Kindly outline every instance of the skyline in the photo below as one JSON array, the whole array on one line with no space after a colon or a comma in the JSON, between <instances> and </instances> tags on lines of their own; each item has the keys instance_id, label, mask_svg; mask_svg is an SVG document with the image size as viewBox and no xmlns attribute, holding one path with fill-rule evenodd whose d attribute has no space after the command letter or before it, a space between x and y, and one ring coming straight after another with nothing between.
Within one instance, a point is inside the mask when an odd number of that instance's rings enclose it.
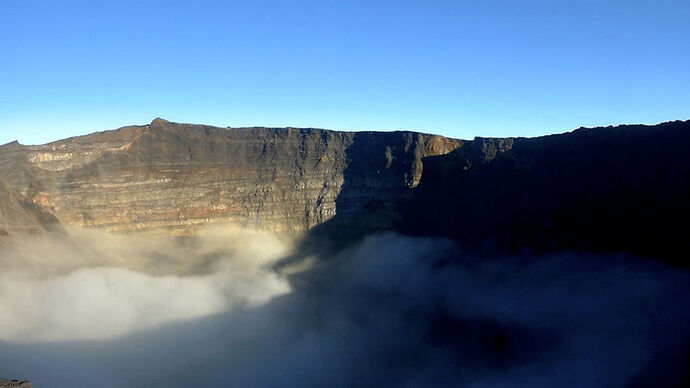
<instances>
[{"instance_id":1,"label":"skyline","mask_svg":"<svg viewBox=\"0 0 690 388\"><path fill-rule=\"evenodd\" d=\"M40 144L68 137L130 125L146 124L157 116L172 121L220 126L315 127L339 130L411 130L461 138L480 136L533 136L570 131L574 128L626 124L646 124L689 119L690 91L690 29L685 22L690 14L690 5L680 1L572 2L555 4L545 1L492 1L475 4L439 1L430 3L396 2L394 7L385 2L285 2L261 1L252 3L209 1L191 3L154 1L91 4L82 0L47 4L37 1L8 1L0 4L0 81L4 92L0 98L0 145L17 139L23 144Z\"/></svg>"},{"instance_id":2,"label":"skyline","mask_svg":"<svg viewBox=\"0 0 690 388\"><path fill-rule=\"evenodd\" d=\"M415 132L433 135L441 135L450 138L461 140L472 140L476 138L532 138L552 135L565 134L581 128L586 128L591 129L622 126L628 125L633 126L637 125L654 126L668 123L690 121L690 119L685 120L681 119L675 120L671 120L655 123L624 123L604 125L600 125L589 127L582 126L568 130L552 132L530 136L486 136L458 137L454 138L451 136L420 130L396 129L383 130L373 129L360 129L356 130L344 129L337 129L309 126L298 127L296 126L229 126L213 125L206 123L181 122L168 120L162 117L157 117L146 123L137 123L125 125L116 128L98 129L72 135L68 135L62 138L54 139L41 143L24 143L16 139L4 142L0 142L0 146L15 142L16 141L25 146L35 146L48 144L57 141L61 141L70 138L90 135L95 133L111 131L134 126L145 126L151 124L154 120L161 119L176 124L205 126L209 125L218 128L231 130L235 129L256 128L283 129L283 128L298 129L313 129L330 131L349 132Z\"/></svg>"}]
</instances>

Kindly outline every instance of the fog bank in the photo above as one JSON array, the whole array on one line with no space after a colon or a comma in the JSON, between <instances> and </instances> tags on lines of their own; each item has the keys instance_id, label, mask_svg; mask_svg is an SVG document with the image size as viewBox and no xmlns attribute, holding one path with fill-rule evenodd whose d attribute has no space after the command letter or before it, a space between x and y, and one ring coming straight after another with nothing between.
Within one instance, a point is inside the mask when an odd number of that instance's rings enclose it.
<instances>
[{"instance_id":1,"label":"fog bank","mask_svg":"<svg viewBox=\"0 0 690 388\"><path fill-rule=\"evenodd\" d=\"M248 230L226 229L206 229L195 239L154 236L129 236L82 230L72 230L68 239L61 236L28 237L4 249L0 281L0 340L16 342L56 341L82 339L107 339L170 322L183 321L240 307L256 306L290 290L285 279L269 269L270 265L290 251L289 242L271 234Z\"/></svg>"},{"instance_id":2,"label":"fog bank","mask_svg":"<svg viewBox=\"0 0 690 388\"><path fill-rule=\"evenodd\" d=\"M337 254L312 257L307 270L289 275L268 271L268 266L291 252L291 243L269 234L222 231L214 236L177 244L139 245L126 236L116 245L130 255L70 256L72 265L62 265L60 257L14 256L11 267L25 287L1 287L0 375L30 379L37 386L288 386L427 386L432 385L486 387L523 386L620 386L652 377L658 383L661 374L676 382L683 378L684 364L675 364L690 335L687 295L690 277L684 270L622 256L600 256L569 253L539 257L519 256L484 259L467 256L452 241L385 234L372 236ZM5 318L8 311L31 322L28 332ZM85 323L111 318L120 323L109 326ZM79 248L51 247L55 253L83 249L84 240ZM148 253L137 258L123 244ZM71 321L58 312L63 308L71 312ZM44 268L38 258L54 263ZM100 251L97 243L85 251ZM149 324L131 324L140 318ZM12 306L13 297L24 301Z\"/></svg>"}]
</instances>

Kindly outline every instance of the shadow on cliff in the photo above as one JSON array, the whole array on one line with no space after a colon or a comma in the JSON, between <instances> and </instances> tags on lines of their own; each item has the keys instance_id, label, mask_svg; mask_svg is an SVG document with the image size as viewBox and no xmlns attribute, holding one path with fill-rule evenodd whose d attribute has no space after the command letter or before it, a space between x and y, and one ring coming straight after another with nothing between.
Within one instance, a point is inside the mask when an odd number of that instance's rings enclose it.
<instances>
[{"instance_id":1,"label":"shadow on cliff","mask_svg":"<svg viewBox=\"0 0 690 388\"><path fill-rule=\"evenodd\" d=\"M336 215L328 221L313 228L303 240L297 255L286 262L327 251L336 251L356 240L372 233L389 230L409 235L452 238L470 253L485 256L524 252L537 254L569 250L607 254L628 253L634 256L657 258L670 263L687 266L686 256L690 246L690 160L687 156L687 146L690 142L690 121L677 121L651 126L637 125L576 130L570 133L535 138L493 139L478 138L447 154L422 158L423 174L417 187L412 187L410 173L415 162L414 152L409 152L410 134L398 132L375 137L368 133L358 133L346 152L350 162L344 173L344 182L336 201Z\"/></svg>"},{"instance_id":2,"label":"shadow on cliff","mask_svg":"<svg viewBox=\"0 0 690 388\"><path fill-rule=\"evenodd\" d=\"M397 222L401 219L404 205L411 196L415 169L420 160L417 154L421 133L397 131L395 132L358 132L354 134L352 143L345 151L349 163L343 172L343 184L335 200L336 214L326 222L316 225L304 236L295 255L284 260L280 265L287 265L311 256L328 257L358 240L373 233L396 230Z\"/></svg>"},{"instance_id":3,"label":"shadow on cliff","mask_svg":"<svg viewBox=\"0 0 690 388\"><path fill-rule=\"evenodd\" d=\"M690 164L686 148L690 141L690 121L678 121L652 126L626 126L576 130L571 133L531 139L516 138L510 150L489 157L478 150L488 141L482 138L449 154L424 159L424 176L405 212L404 220L397 228L406 234L451 237L487 255L496 250L506 252L527 251L539 253L561 250L573 250L612 254L624 252L637 256L659 258L674 264L688 265L687 253L690 249Z\"/></svg>"}]
</instances>

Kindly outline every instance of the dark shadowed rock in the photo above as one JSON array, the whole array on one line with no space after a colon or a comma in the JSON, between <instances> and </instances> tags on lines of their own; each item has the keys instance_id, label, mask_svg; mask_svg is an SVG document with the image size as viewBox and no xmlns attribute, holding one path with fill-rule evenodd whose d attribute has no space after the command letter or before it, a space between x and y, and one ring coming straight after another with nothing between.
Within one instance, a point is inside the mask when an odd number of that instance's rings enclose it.
<instances>
[{"instance_id":1,"label":"dark shadowed rock","mask_svg":"<svg viewBox=\"0 0 690 388\"><path fill-rule=\"evenodd\" d=\"M626 252L640 256L661 257L683 263L690 247L688 236L690 229L690 158L686 149L690 143L690 121L677 121L651 126L636 125L576 130L570 133L527 139L478 139L446 155L424 158L425 174L405 215L405 223L398 226L409 233L438 235L455 238L484 250L498 249L521 250L526 248L540 252L557 249L571 249L611 253Z\"/></svg>"}]
</instances>

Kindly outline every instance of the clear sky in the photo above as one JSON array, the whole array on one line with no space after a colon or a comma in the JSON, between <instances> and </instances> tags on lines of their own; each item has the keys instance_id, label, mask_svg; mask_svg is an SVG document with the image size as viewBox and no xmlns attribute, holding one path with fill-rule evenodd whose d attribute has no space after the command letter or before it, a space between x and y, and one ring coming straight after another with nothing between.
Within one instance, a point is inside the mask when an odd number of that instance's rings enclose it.
<instances>
[{"instance_id":1,"label":"clear sky","mask_svg":"<svg viewBox=\"0 0 690 388\"><path fill-rule=\"evenodd\" d=\"M477 136L528 136L567 131L577 127L626 123L649 123L690 118L690 1L640 0L554 1L324 1L70 1L0 0L0 144L16 139L25 144L43 143L65 137L132 124L145 124L158 116L174 121L229 126L308 126L350 130L415 130L465 138Z\"/></svg>"}]
</instances>

